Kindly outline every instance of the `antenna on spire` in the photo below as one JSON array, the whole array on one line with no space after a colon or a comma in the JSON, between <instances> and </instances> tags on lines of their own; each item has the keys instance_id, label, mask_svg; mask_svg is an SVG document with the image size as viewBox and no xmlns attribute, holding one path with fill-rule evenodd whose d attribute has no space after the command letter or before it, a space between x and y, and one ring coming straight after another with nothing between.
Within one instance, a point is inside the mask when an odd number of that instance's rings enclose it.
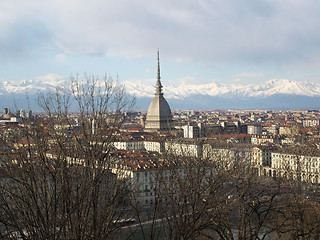
<instances>
[{"instance_id":1,"label":"antenna on spire","mask_svg":"<svg viewBox=\"0 0 320 240\"><path fill-rule=\"evenodd\" d=\"M157 69L157 76L156 89L156 93L154 94L158 95L162 94L162 87L160 79L161 79L160 74L160 61L159 54L159 50L158 48L157 55L157 64L158 62Z\"/></svg>"},{"instance_id":2,"label":"antenna on spire","mask_svg":"<svg viewBox=\"0 0 320 240\"><path fill-rule=\"evenodd\" d=\"M160 77L161 79L160 74L160 65L159 54L159 50L158 48L157 54L158 68L158 72L157 70L158 75L157 80L160 81Z\"/></svg>"}]
</instances>

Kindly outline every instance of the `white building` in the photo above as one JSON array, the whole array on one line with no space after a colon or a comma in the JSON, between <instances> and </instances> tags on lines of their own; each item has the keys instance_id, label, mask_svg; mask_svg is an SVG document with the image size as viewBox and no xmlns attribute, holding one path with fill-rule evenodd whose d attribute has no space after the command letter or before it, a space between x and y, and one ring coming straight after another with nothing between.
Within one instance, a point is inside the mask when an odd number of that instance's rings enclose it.
<instances>
[{"instance_id":1,"label":"white building","mask_svg":"<svg viewBox=\"0 0 320 240\"><path fill-rule=\"evenodd\" d=\"M309 127L318 126L319 124L319 119L306 119L302 121L303 127Z\"/></svg>"},{"instance_id":2,"label":"white building","mask_svg":"<svg viewBox=\"0 0 320 240\"><path fill-rule=\"evenodd\" d=\"M252 135L255 134L255 135L263 133L262 132L262 126L260 125L248 125L247 128L247 133Z\"/></svg>"},{"instance_id":3,"label":"white building","mask_svg":"<svg viewBox=\"0 0 320 240\"><path fill-rule=\"evenodd\" d=\"M170 179L171 181L172 172L161 160L153 161L134 160L132 161L122 161L117 163L112 169L112 173L116 174L118 178L127 180L132 192L131 199L136 202L145 205L153 205L155 202L155 196L160 197L161 192L160 188L169 187ZM183 170L179 170L174 172L179 174L183 177Z\"/></svg>"},{"instance_id":4,"label":"white building","mask_svg":"<svg viewBox=\"0 0 320 240\"><path fill-rule=\"evenodd\" d=\"M228 148L215 146L211 144L204 144L203 147L203 158L213 162L218 166L224 169L231 169L236 166L246 166L247 164L251 164L251 150L248 148Z\"/></svg>"},{"instance_id":5,"label":"white building","mask_svg":"<svg viewBox=\"0 0 320 240\"><path fill-rule=\"evenodd\" d=\"M165 150L165 143L161 141L155 141L149 140L151 141L146 140L142 142L144 143L144 149L147 151L152 151L160 153L163 153Z\"/></svg>"},{"instance_id":6,"label":"white building","mask_svg":"<svg viewBox=\"0 0 320 240\"><path fill-rule=\"evenodd\" d=\"M135 150L136 151L151 151L161 153L165 151L165 143L161 141L149 140L124 140L122 141L117 141L113 142L114 147L119 150L124 150L131 151Z\"/></svg>"},{"instance_id":7,"label":"white building","mask_svg":"<svg viewBox=\"0 0 320 240\"><path fill-rule=\"evenodd\" d=\"M176 156L198 157L201 157L202 155L202 144L194 142L195 141L187 141L183 142L177 141L168 141L166 142L165 143L165 150L167 153L172 154Z\"/></svg>"},{"instance_id":8,"label":"white building","mask_svg":"<svg viewBox=\"0 0 320 240\"><path fill-rule=\"evenodd\" d=\"M260 145L273 144L277 142L278 140L279 139L272 135L253 135L251 138L251 144L256 145Z\"/></svg>"},{"instance_id":9,"label":"white building","mask_svg":"<svg viewBox=\"0 0 320 240\"><path fill-rule=\"evenodd\" d=\"M267 147L254 147L253 149L252 147L251 162L251 166L256 170L259 175L271 176L272 174L266 171L271 167L272 155L272 149Z\"/></svg>"},{"instance_id":10,"label":"white building","mask_svg":"<svg viewBox=\"0 0 320 240\"><path fill-rule=\"evenodd\" d=\"M144 141L130 140L125 140L123 141L117 141L113 142L114 147L119 150L125 150L130 151L134 150L141 151L145 149L144 145Z\"/></svg>"},{"instance_id":11,"label":"white building","mask_svg":"<svg viewBox=\"0 0 320 240\"><path fill-rule=\"evenodd\" d=\"M302 181L316 183L320 183L319 179L320 169L320 157L318 156L298 155L279 152L272 152L272 162L271 164L272 176L280 176L289 178L294 179L299 179Z\"/></svg>"},{"instance_id":12,"label":"white building","mask_svg":"<svg viewBox=\"0 0 320 240\"><path fill-rule=\"evenodd\" d=\"M186 125L182 126L182 127L184 134L184 138L192 138L190 139L198 138L200 135L200 131L198 126Z\"/></svg>"},{"instance_id":13,"label":"white building","mask_svg":"<svg viewBox=\"0 0 320 240\"><path fill-rule=\"evenodd\" d=\"M18 124L22 122L21 119L22 118L14 117L10 117L10 119L6 119L0 120L0 124Z\"/></svg>"}]
</instances>

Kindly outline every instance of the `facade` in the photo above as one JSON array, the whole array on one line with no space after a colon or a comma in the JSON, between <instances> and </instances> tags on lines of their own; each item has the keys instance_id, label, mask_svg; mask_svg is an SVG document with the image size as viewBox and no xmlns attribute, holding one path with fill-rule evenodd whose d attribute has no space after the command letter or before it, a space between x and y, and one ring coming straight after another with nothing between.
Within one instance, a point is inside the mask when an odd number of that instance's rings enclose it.
<instances>
[{"instance_id":1,"label":"facade","mask_svg":"<svg viewBox=\"0 0 320 240\"><path fill-rule=\"evenodd\" d=\"M10 110L8 108L4 108L3 113L3 118L10 118L11 116Z\"/></svg>"},{"instance_id":2,"label":"facade","mask_svg":"<svg viewBox=\"0 0 320 240\"><path fill-rule=\"evenodd\" d=\"M244 166L248 164L251 164L251 149L246 147L238 148L237 147L233 148L228 148L215 146L209 143L205 144L203 144L203 158L208 160L214 163L221 168L224 169L230 170L231 169L235 166Z\"/></svg>"},{"instance_id":3,"label":"facade","mask_svg":"<svg viewBox=\"0 0 320 240\"><path fill-rule=\"evenodd\" d=\"M161 141L144 141L144 147L146 151L155 151L153 152L163 153L165 150L165 142Z\"/></svg>"},{"instance_id":4,"label":"facade","mask_svg":"<svg viewBox=\"0 0 320 240\"><path fill-rule=\"evenodd\" d=\"M200 137L200 128L198 126L194 126L187 124L189 125L185 125L182 127L184 134L184 138L196 138Z\"/></svg>"},{"instance_id":5,"label":"facade","mask_svg":"<svg viewBox=\"0 0 320 240\"><path fill-rule=\"evenodd\" d=\"M0 124L17 124L21 123L21 118L13 117L8 118L10 119L4 119L0 120Z\"/></svg>"},{"instance_id":6,"label":"facade","mask_svg":"<svg viewBox=\"0 0 320 240\"><path fill-rule=\"evenodd\" d=\"M295 135L299 133L299 126L297 125L293 125L291 126L281 126L279 129L279 134L282 135Z\"/></svg>"},{"instance_id":7,"label":"facade","mask_svg":"<svg viewBox=\"0 0 320 240\"><path fill-rule=\"evenodd\" d=\"M262 132L262 126L260 125L248 125L247 128L247 133L253 135L261 134Z\"/></svg>"},{"instance_id":8,"label":"facade","mask_svg":"<svg viewBox=\"0 0 320 240\"><path fill-rule=\"evenodd\" d=\"M159 50L158 53L158 73L157 80L155 88L156 88L155 95L148 109L147 116L146 115L145 130L148 131L159 131L163 130L165 131L172 130L173 128L172 114L169 105L166 100L163 96L162 87L160 79L160 71L159 54Z\"/></svg>"},{"instance_id":9,"label":"facade","mask_svg":"<svg viewBox=\"0 0 320 240\"><path fill-rule=\"evenodd\" d=\"M251 144L256 145L261 145L274 144L280 141L280 139L272 135L253 135L251 138Z\"/></svg>"},{"instance_id":10,"label":"facade","mask_svg":"<svg viewBox=\"0 0 320 240\"><path fill-rule=\"evenodd\" d=\"M195 157L201 157L202 155L202 144L194 142L195 141L181 141L183 142L177 141L166 141L165 144L165 150L166 152L175 156Z\"/></svg>"},{"instance_id":11,"label":"facade","mask_svg":"<svg viewBox=\"0 0 320 240\"><path fill-rule=\"evenodd\" d=\"M319 119L306 119L302 121L303 127L311 127L318 126L320 123Z\"/></svg>"},{"instance_id":12,"label":"facade","mask_svg":"<svg viewBox=\"0 0 320 240\"><path fill-rule=\"evenodd\" d=\"M264 127L264 130L265 128L268 134L277 135L279 134L279 130L280 126L278 125L272 125L268 127Z\"/></svg>"},{"instance_id":13,"label":"facade","mask_svg":"<svg viewBox=\"0 0 320 240\"><path fill-rule=\"evenodd\" d=\"M149 151L161 153L165 151L165 144L163 141L159 141L153 140L155 141L149 140L142 141L134 140L125 140L123 141L117 141L113 142L114 147L119 150L134 151Z\"/></svg>"},{"instance_id":14,"label":"facade","mask_svg":"<svg viewBox=\"0 0 320 240\"><path fill-rule=\"evenodd\" d=\"M206 137L212 135L221 134L222 130L222 126L219 124L206 124L202 127L201 131L201 135L202 137Z\"/></svg>"},{"instance_id":15,"label":"facade","mask_svg":"<svg viewBox=\"0 0 320 240\"><path fill-rule=\"evenodd\" d=\"M144 150L144 142L142 141L131 140L129 141L117 141L113 142L114 147L119 150L124 150L128 151L137 150L139 151Z\"/></svg>"},{"instance_id":16,"label":"facade","mask_svg":"<svg viewBox=\"0 0 320 240\"><path fill-rule=\"evenodd\" d=\"M260 175L272 175L266 173L267 168L270 168L271 166L271 158L272 150L271 148L263 147L254 147L252 148L251 161L251 166L255 169L259 176Z\"/></svg>"},{"instance_id":17,"label":"facade","mask_svg":"<svg viewBox=\"0 0 320 240\"><path fill-rule=\"evenodd\" d=\"M279 152L273 152L272 155L272 165L271 163L272 176L277 177L275 176L280 176L292 179L300 179L301 181L315 183L320 183L319 179L320 169L320 157L318 156L298 155Z\"/></svg>"},{"instance_id":18,"label":"facade","mask_svg":"<svg viewBox=\"0 0 320 240\"><path fill-rule=\"evenodd\" d=\"M132 200L145 206L151 206L155 203L157 195L157 198L161 198L162 190L166 188L169 184L173 174L179 174L183 179L184 175L184 171L182 169L178 169L178 171L173 171L168 168L161 160L148 160L148 161L136 159L129 161L121 161L112 169L112 173L116 174L117 178L126 180L131 189L132 196Z\"/></svg>"}]
</instances>

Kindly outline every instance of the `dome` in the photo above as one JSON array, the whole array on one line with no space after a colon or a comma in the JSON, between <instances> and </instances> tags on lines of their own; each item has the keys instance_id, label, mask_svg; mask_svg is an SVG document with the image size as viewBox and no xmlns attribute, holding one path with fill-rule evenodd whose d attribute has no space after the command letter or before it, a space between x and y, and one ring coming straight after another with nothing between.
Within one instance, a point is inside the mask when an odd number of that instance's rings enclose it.
<instances>
[{"instance_id":1,"label":"dome","mask_svg":"<svg viewBox=\"0 0 320 240\"><path fill-rule=\"evenodd\" d=\"M172 119L171 110L168 103L167 102L163 96L164 95L155 95L149 107L147 114L145 127L146 129L159 130L168 130L172 129Z\"/></svg>"},{"instance_id":2,"label":"dome","mask_svg":"<svg viewBox=\"0 0 320 240\"><path fill-rule=\"evenodd\" d=\"M154 97L148 109L147 116L152 117L159 116L160 118L164 118L171 117L171 110L166 100L163 96L164 95L158 95Z\"/></svg>"},{"instance_id":3,"label":"dome","mask_svg":"<svg viewBox=\"0 0 320 240\"><path fill-rule=\"evenodd\" d=\"M159 51L158 53L158 75L157 82L155 88L156 88L155 95L148 109L145 126L146 131L147 130L170 130L173 128L172 121L172 116L170 107L168 103L164 97L163 98L162 87L160 80L160 72L159 55Z\"/></svg>"}]
</instances>

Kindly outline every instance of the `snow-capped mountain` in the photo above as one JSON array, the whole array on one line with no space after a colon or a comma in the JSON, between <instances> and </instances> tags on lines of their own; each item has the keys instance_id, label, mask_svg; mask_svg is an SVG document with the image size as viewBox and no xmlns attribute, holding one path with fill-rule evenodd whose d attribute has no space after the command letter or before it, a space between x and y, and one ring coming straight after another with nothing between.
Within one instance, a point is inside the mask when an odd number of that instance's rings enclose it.
<instances>
[{"instance_id":1,"label":"snow-capped mountain","mask_svg":"<svg viewBox=\"0 0 320 240\"><path fill-rule=\"evenodd\" d=\"M228 85L214 82L207 84L188 84L186 83L178 85L173 85L165 86L164 90L166 98L181 99L194 95L222 96L227 97L237 96L238 97L267 97L280 94L307 96L320 96L320 84L316 83L291 81L286 79L273 79L261 84L247 84L249 85L234 84ZM28 92L29 93L34 93L38 91L52 90L59 86L67 84L67 82L60 75L45 75L47 76L39 77L34 80L23 80L15 82L4 81L0 82L0 95L16 93L15 94ZM154 93L154 86L146 84L140 81L125 81L124 83L129 93L138 97L152 97Z\"/></svg>"},{"instance_id":2,"label":"snow-capped mountain","mask_svg":"<svg viewBox=\"0 0 320 240\"><path fill-rule=\"evenodd\" d=\"M164 82L164 94L172 109L203 109L250 108L279 109L308 108L315 108L320 109L320 84L316 83L291 81L286 79L273 79L261 84L249 84L245 85L237 84L225 84L213 82L208 84L191 84L185 83L178 85L166 85ZM57 87L68 86L69 81L58 75L53 74L36 78L35 80L23 80L18 82L0 81L0 108L16 105L22 108L27 104L37 111L41 109L35 100L39 91L53 90ZM154 94L155 89L153 85L145 83L141 81L125 81L124 84L129 94L135 95L137 100L136 109L147 109ZM28 95L28 104L26 101L26 95Z\"/></svg>"},{"instance_id":3,"label":"snow-capped mountain","mask_svg":"<svg viewBox=\"0 0 320 240\"><path fill-rule=\"evenodd\" d=\"M27 93L30 94L34 94L40 91L54 90L57 86L62 86L66 84L66 82L63 77L55 74L51 74L47 75L38 77L34 80L30 80L10 81L0 81L0 95L17 94L23 94Z\"/></svg>"},{"instance_id":4,"label":"snow-capped mountain","mask_svg":"<svg viewBox=\"0 0 320 240\"><path fill-rule=\"evenodd\" d=\"M182 99L194 95L222 96L227 97L254 97L263 98L281 94L290 95L296 95L313 97L314 96L320 96L320 84L314 83L292 81L285 79L273 79L261 84L250 84L246 85L236 84L229 85L217 83L201 84L198 85L194 84L186 84L165 86L164 91L167 98ZM138 97L153 97L154 87L146 85L141 82L125 82L128 92L137 96Z\"/></svg>"}]
</instances>

